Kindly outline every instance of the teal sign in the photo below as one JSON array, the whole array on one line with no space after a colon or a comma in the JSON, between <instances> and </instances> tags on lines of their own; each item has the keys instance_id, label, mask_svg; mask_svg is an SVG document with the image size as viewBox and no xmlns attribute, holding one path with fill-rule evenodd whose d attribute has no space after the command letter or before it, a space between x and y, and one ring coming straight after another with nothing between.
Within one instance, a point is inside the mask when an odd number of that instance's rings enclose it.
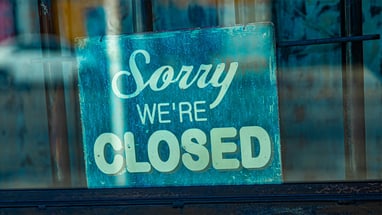
<instances>
[{"instance_id":1,"label":"teal sign","mask_svg":"<svg viewBox=\"0 0 382 215\"><path fill-rule=\"evenodd\" d=\"M80 101L87 180L89 187L147 187L170 186L223 185L265 184L282 182L278 104L275 57L274 33L272 24L261 23L243 26L189 30L170 32L78 39L76 48L79 70Z\"/></svg>"}]
</instances>

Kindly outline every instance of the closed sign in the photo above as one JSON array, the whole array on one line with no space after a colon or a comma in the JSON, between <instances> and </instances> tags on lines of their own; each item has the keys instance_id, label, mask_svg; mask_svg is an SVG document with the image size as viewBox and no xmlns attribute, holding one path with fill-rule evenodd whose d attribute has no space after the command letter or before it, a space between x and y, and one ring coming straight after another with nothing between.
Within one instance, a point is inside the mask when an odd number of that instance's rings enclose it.
<instances>
[{"instance_id":1,"label":"closed sign","mask_svg":"<svg viewBox=\"0 0 382 215\"><path fill-rule=\"evenodd\" d=\"M77 39L76 51L79 67L79 84L83 139L88 187L146 187L169 186L222 185L281 183L282 179L281 166L279 120L273 27L271 24L262 23L243 26L199 29L170 32Z\"/></svg>"}]
</instances>

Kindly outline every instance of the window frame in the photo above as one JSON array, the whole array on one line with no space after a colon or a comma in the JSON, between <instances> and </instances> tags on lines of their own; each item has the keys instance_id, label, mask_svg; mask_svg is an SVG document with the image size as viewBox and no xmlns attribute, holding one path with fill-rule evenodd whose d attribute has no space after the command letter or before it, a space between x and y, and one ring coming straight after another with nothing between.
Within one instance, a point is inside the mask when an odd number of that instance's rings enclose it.
<instances>
[{"instance_id":1,"label":"window frame","mask_svg":"<svg viewBox=\"0 0 382 215\"><path fill-rule=\"evenodd\" d=\"M382 181L321 182L311 183L287 183L272 185L254 185L220 186L168 187L134 188L117 188L95 189L78 188L62 189L18 189L0 190L0 209L14 209L19 208L44 210L48 208L61 208L100 207L112 207L149 206L164 206L179 209L189 206L238 204L237 207L244 207L251 204L261 204L281 206L288 208L295 208L300 207L294 203L303 203L308 205L303 212L308 212L312 210L318 210L314 205L322 204L322 207L332 207L339 211L349 205L358 206L369 203L373 205L372 209L382 212ZM364 35L344 29L342 37L300 41L277 41L277 49L302 45L311 45L333 43L342 43L344 48L343 53L349 48L345 44L354 43L361 43L362 49L362 41L380 39L380 34ZM350 26L356 22L348 12L343 11L344 16L342 20ZM53 29L49 26L50 20L42 23L42 33L48 33ZM342 4L349 5L353 4L357 0L341 0ZM62 167L69 164L53 159L58 166ZM62 186L66 183L55 179L55 183ZM53 176L58 172L52 171Z\"/></svg>"},{"instance_id":2,"label":"window frame","mask_svg":"<svg viewBox=\"0 0 382 215\"><path fill-rule=\"evenodd\" d=\"M382 211L382 181L369 181L367 182L353 182L289 183L274 185L263 185L215 186L175 187L130 188L83 189L42 189L20 190L0 190L0 209L11 209L22 208L30 210L40 210L49 208L54 209L63 208L76 210L80 207L88 207L89 211L92 207L103 208L143 206L150 208L161 207L180 209L187 207L198 207L201 205L212 205L217 212L219 205L229 205L234 204L236 208L245 207L251 205L265 205L278 207L295 208L302 204L306 204L305 212L318 210L326 207L335 209L339 211L347 207L353 206L360 207L365 204L373 211ZM321 208L315 208L315 205L321 205Z\"/></svg>"}]
</instances>

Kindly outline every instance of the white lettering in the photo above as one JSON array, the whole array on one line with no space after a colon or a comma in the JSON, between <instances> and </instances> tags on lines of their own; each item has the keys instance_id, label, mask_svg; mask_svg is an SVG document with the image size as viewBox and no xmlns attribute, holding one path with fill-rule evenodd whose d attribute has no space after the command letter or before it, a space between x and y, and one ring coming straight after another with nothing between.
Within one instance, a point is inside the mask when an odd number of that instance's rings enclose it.
<instances>
[{"instance_id":1,"label":"white lettering","mask_svg":"<svg viewBox=\"0 0 382 215\"><path fill-rule=\"evenodd\" d=\"M238 68L238 62L232 62L227 72L225 74L225 63L218 64L213 74L209 75L213 66L210 64L201 64L195 76L190 81L189 79L193 70L194 66L182 66L176 78L174 78L174 68L168 65L162 66L155 70L147 82L144 81L136 62L136 58L138 54L142 54L146 64L150 64L150 54L145 50L135 50L131 55L129 59L129 65L131 72L127 71L120 71L115 74L112 79L112 90L116 96L122 99L129 99L137 96L148 86L154 91L161 91L167 88L170 84L178 82L179 89L187 89L196 82L196 86L200 89L206 88L210 85L215 88L221 88L214 101L210 105L210 109L212 109L219 105L229 88ZM119 79L123 76L132 76L136 85L136 89L132 92L128 94L121 92L118 85Z\"/></svg>"},{"instance_id":2,"label":"white lettering","mask_svg":"<svg viewBox=\"0 0 382 215\"><path fill-rule=\"evenodd\" d=\"M167 119L163 119L163 118L165 115L169 115L170 111L169 113L168 109L166 110L163 109L170 106L170 104L168 103L159 103L158 106L158 111L159 123L171 123L171 120Z\"/></svg>"},{"instance_id":3,"label":"white lettering","mask_svg":"<svg viewBox=\"0 0 382 215\"><path fill-rule=\"evenodd\" d=\"M167 123L172 123L171 114L173 117L179 115L179 122L182 123L185 121L194 122L192 121L200 122L207 121L206 106L206 101L196 101L192 103L188 102L179 102L178 104L174 103L161 103L145 104L142 106L138 104L136 106L140 121L144 126L148 122L152 124L158 122L162 124Z\"/></svg>"},{"instance_id":4,"label":"white lettering","mask_svg":"<svg viewBox=\"0 0 382 215\"><path fill-rule=\"evenodd\" d=\"M111 175L121 174L127 170L130 173L149 173L154 169L159 172L168 173L174 172L182 162L184 167L193 172L203 171L207 170L211 163L213 168L220 171L237 170L241 167L248 169L256 169L265 168L272 161L272 146L269 134L262 128L258 126L247 126L241 128L238 136L236 128L231 127L221 128L213 128L210 132L210 151L207 146L208 140L207 136L202 130L195 128L191 128L183 132L179 142L176 136L172 132L165 130L158 130L151 134L146 145L146 151L136 151L134 136L132 132L126 132L123 137L124 139L124 145L118 136L112 133L102 133L96 140L94 146L94 159L99 170L106 174ZM137 154L141 155L145 152L149 161L137 161ZM167 147L169 152L164 154L161 153L161 147ZM110 143L110 153L107 148ZM241 162L239 159L241 153Z\"/></svg>"},{"instance_id":5,"label":"white lettering","mask_svg":"<svg viewBox=\"0 0 382 215\"><path fill-rule=\"evenodd\" d=\"M149 81L150 88L154 91L159 91L163 90L169 86L173 80L174 72L173 68L170 66L163 66L159 68L154 72ZM163 86L158 86L158 85L160 81L160 77L162 77L161 81L163 82L162 85Z\"/></svg>"},{"instance_id":6,"label":"white lettering","mask_svg":"<svg viewBox=\"0 0 382 215\"><path fill-rule=\"evenodd\" d=\"M148 64L150 63L150 56L148 52L144 50L135 50L131 55L129 61L129 65L131 70L131 73L130 72L126 71L121 71L117 73L113 76L112 83L112 89L116 96L123 99L127 99L135 97L140 94L142 90L146 87L147 83L145 86L143 79L139 70L136 64L135 59L138 54L142 54L143 55L145 59L145 63ZM120 76L125 75L129 76L132 74L134 79L136 83L136 89L133 93L129 94L124 94L120 92L118 86L117 82L120 77Z\"/></svg>"},{"instance_id":7,"label":"white lettering","mask_svg":"<svg viewBox=\"0 0 382 215\"><path fill-rule=\"evenodd\" d=\"M136 105L140 119L142 124L146 124L146 116L148 116L150 123L153 124L154 122L155 115L156 111L156 105L155 102L152 106L152 108L150 112L150 108L147 103L146 105L145 103L144 107L143 114L139 105L139 104Z\"/></svg>"},{"instance_id":8,"label":"white lettering","mask_svg":"<svg viewBox=\"0 0 382 215\"><path fill-rule=\"evenodd\" d=\"M150 163L146 162L137 162L136 157L135 142L133 133L127 131L124 135L125 148L126 158L126 167L129 173L142 173L149 172L151 171L151 167Z\"/></svg>"},{"instance_id":9,"label":"white lettering","mask_svg":"<svg viewBox=\"0 0 382 215\"><path fill-rule=\"evenodd\" d=\"M188 102L180 102L179 104L179 108L178 108L179 110L180 122L183 123L183 115L188 115L190 123L191 122L193 121L192 114L192 105Z\"/></svg>"},{"instance_id":10,"label":"white lettering","mask_svg":"<svg viewBox=\"0 0 382 215\"><path fill-rule=\"evenodd\" d=\"M258 126L250 126L248 127L242 127L240 130L241 149L242 159L242 164L244 168L251 169L256 169L265 167L267 165L271 158L272 153L271 148L271 143L270 138L267 132L262 128ZM256 157L254 155L254 148L252 142L252 138L257 138L259 146L259 151Z\"/></svg>"},{"instance_id":11,"label":"white lettering","mask_svg":"<svg viewBox=\"0 0 382 215\"><path fill-rule=\"evenodd\" d=\"M235 153L237 150L237 145L233 142L222 142L223 139L230 138L234 138L237 134L237 132L235 128L231 127L227 128L214 128L210 131L211 135L211 148L212 164L214 168L220 170L239 169L240 167L240 163L238 159L234 158L226 158L225 159L224 154L231 153Z\"/></svg>"},{"instance_id":12,"label":"white lettering","mask_svg":"<svg viewBox=\"0 0 382 215\"><path fill-rule=\"evenodd\" d=\"M206 111L206 109L203 109L198 106L205 104L205 101L195 101L194 104L194 117L195 121L207 121L207 118L201 117L200 117L199 113L205 113Z\"/></svg>"},{"instance_id":13,"label":"white lettering","mask_svg":"<svg viewBox=\"0 0 382 215\"><path fill-rule=\"evenodd\" d=\"M188 81L193 70L194 66L182 66L180 71L175 81L173 82L175 82L179 80L179 88L182 89L186 89L190 87L197 79L199 75L200 69L198 72L190 82L188 84ZM182 78L183 71L185 73Z\"/></svg>"},{"instance_id":14,"label":"white lettering","mask_svg":"<svg viewBox=\"0 0 382 215\"><path fill-rule=\"evenodd\" d=\"M175 135L168 131L164 130L160 130L153 133L150 137L148 141L148 156L151 164L157 171L162 172L168 173L174 171L178 167L180 160L180 149L178 141ZM169 153L167 161L162 160L159 154L159 146L161 142L166 143L169 149Z\"/></svg>"},{"instance_id":15,"label":"white lettering","mask_svg":"<svg viewBox=\"0 0 382 215\"><path fill-rule=\"evenodd\" d=\"M123 167L123 156L120 154L115 154L113 159L111 163L108 162L105 157L105 148L107 144L110 144L112 147L116 152L120 152L123 148L122 142L121 141L118 137L118 136L112 133L102 133L96 140L94 146L94 150L93 148L95 162L98 167L103 173L107 174L111 174L111 175L120 173L122 171Z\"/></svg>"},{"instance_id":16,"label":"white lettering","mask_svg":"<svg viewBox=\"0 0 382 215\"><path fill-rule=\"evenodd\" d=\"M204 146L207 142L207 138L205 134L202 130L198 129L187 129L182 135L181 139L182 147L186 152L182 156L182 161L185 167L192 171L201 171L205 170L208 166L210 161L208 149ZM197 160L194 160L192 155L199 157Z\"/></svg>"}]
</instances>

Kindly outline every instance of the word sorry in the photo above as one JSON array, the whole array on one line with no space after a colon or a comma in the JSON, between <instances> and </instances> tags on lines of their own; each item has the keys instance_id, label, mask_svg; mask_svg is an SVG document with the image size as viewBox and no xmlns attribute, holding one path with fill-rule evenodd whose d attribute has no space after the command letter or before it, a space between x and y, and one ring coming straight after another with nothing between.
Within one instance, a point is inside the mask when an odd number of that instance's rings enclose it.
<instances>
[{"instance_id":1,"label":"word sorry","mask_svg":"<svg viewBox=\"0 0 382 215\"><path fill-rule=\"evenodd\" d=\"M124 135L124 144L118 136L112 133L102 133L96 140L94 146L94 156L95 162L100 171L108 175L123 174L126 170L130 173L149 173L153 167L156 171L167 173L175 171L181 162L188 169L192 171L202 171L207 169L212 161L213 168L219 170L236 170L242 167L249 169L256 169L263 168L270 162L272 154L271 140L266 130L258 126L241 127L239 133L241 161L233 156L238 150L238 144L231 142L237 135L237 131L234 127L218 128L213 128L210 132L210 153L207 147L207 136L202 130L193 128L187 130L181 135L180 144L177 138L172 132L165 130L159 130L151 134L148 140L146 153L149 161L137 161L136 156L135 142L133 133L127 131ZM169 152L167 158L163 159L159 152L161 144L167 144ZM112 159L106 159L105 148L110 144L114 151ZM257 142L253 140L257 138Z\"/></svg>"},{"instance_id":2,"label":"word sorry","mask_svg":"<svg viewBox=\"0 0 382 215\"><path fill-rule=\"evenodd\" d=\"M223 76L225 68L225 63L221 63L216 66L214 73L210 75L212 64L201 64L195 75L191 75L193 72L194 66L182 66L177 76L175 76L173 67L166 65L160 67L154 71L148 81L144 81L141 73L137 65L136 60L137 55L140 54L144 56L146 65L150 63L150 54L145 50L135 50L130 56L129 61L129 65L131 72L127 71L120 71L115 74L112 79L112 90L116 96L122 99L129 99L137 96L147 87L154 91L161 91L167 88L169 85L178 82L179 89L186 89L195 84L200 89L206 88L210 85L215 88L221 88L215 100L210 105L210 109L212 109L219 105L221 101L224 97L234 77L238 67L238 62L232 62L224 78ZM129 94L126 94L121 91L118 86L118 80L123 76L129 76L132 75L136 85L136 89Z\"/></svg>"}]
</instances>

